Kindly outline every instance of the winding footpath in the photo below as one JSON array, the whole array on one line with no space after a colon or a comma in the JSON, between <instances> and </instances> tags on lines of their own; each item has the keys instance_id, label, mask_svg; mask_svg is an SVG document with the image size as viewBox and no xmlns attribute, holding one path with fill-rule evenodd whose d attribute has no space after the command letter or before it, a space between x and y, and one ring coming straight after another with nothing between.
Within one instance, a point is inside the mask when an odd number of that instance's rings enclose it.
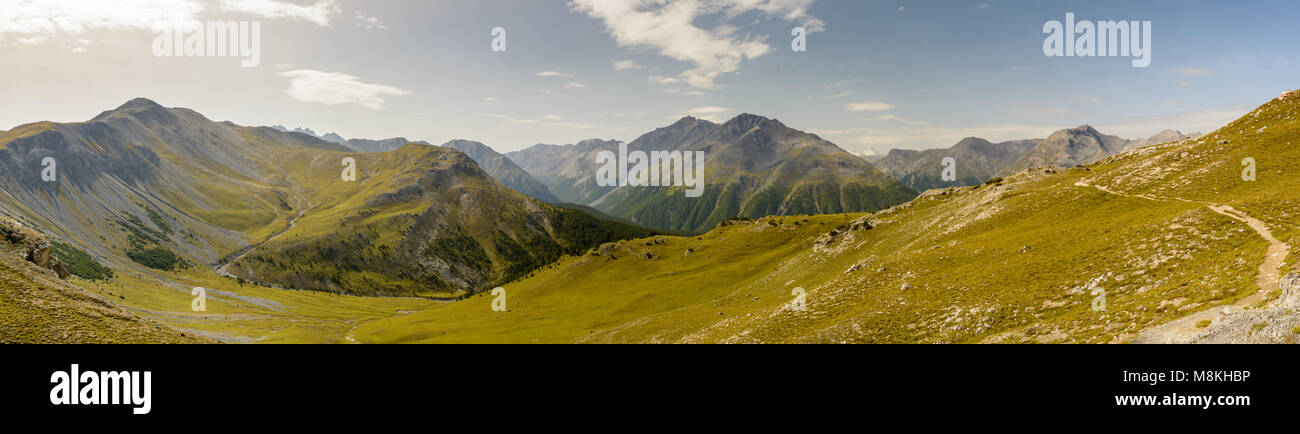
<instances>
[{"instance_id":1,"label":"winding footpath","mask_svg":"<svg viewBox=\"0 0 1300 434\"><path fill-rule=\"evenodd\" d=\"M1280 290L1281 274L1280 270L1290 250L1287 244L1276 239L1265 223L1227 205L1179 198L1165 198L1146 195L1135 195L1116 192L1099 185L1091 185L1083 180L1074 184L1085 188L1090 187L1112 195L1156 201L1165 201L1174 200L1205 205L1212 211L1244 223L1270 244L1260 268L1255 282L1259 289L1256 293L1238 300L1233 306L1220 309L1206 309L1192 314L1140 332L1131 342L1149 344L1175 344L1195 342L1205 334L1206 328L1197 327L1197 323L1208 320L1212 321L1222 312L1228 312L1231 308L1245 309L1258 303L1271 291Z\"/></svg>"},{"instance_id":2,"label":"winding footpath","mask_svg":"<svg viewBox=\"0 0 1300 434\"><path fill-rule=\"evenodd\" d=\"M299 197L297 201L299 205L299 211L291 218L290 218L286 227L261 242L244 247L238 255L232 255L232 258L215 267L215 271L219 276L238 279L239 277L229 272L228 267L238 260L242 259L258 247L276 239L295 228L297 222L312 206L309 200L306 207L301 207L301 202L304 200ZM250 283L280 289L284 289L277 285L250 281Z\"/></svg>"}]
</instances>

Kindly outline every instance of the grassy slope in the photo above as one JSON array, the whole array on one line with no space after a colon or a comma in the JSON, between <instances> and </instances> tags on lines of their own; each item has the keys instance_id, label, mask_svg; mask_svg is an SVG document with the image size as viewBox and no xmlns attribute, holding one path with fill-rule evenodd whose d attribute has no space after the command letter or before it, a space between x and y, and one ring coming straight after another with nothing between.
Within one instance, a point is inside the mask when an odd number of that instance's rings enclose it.
<instances>
[{"instance_id":1,"label":"grassy slope","mask_svg":"<svg viewBox=\"0 0 1300 434\"><path fill-rule=\"evenodd\" d=\"M491 311L492 294L485 294L417 314L368 323L357 330L357 339L364 342L569 342L592 339L613 328L636 324L633 341L676 341L686 331L712 324L718 311L745 312L760 306L783 303L790 289L781 286L753 291L753 285L765 276L754 271L773 269L808 246L807 240L853 219L853 214L810 217L766 219L756 225L748 222L726 226L702 236L689 238L664 236L617 243L615 249L595 249L585 256L571 256L529 278L506 285L508 313ZM771 227L767 221L781 222Z\"/></svg>"},{"instance_id":2,"label":"grassy slope","mask_svg":"<svg viewBox=\"0 0 1300 434\"><path fill-rule=\"evenodd\" d=\"M347 334L359 323L428 309L439 304L425 299L356 297L322 292L280 290L247 284L241 285L233 279L217 277L210 270L190 270L181 272L148 274L120 270L112 281L89 281L74 279L74 283L90 292L128 306L146 316L187 332L230 343L348 343ZM193 312L191 290L194 286L207 288L206 312Z\"/></svg>"},{"instance_id":3,"label":"grassy slope","mask_svg":"<svg viewBox=\"0 0 1300 434\"><path fill-rule=\"evenodd\" d=\"M724 226L700 238L666 238L667 244L631 242L621 256L571 258L533 277L507 286L510 312L491 312L489 295L411 315L368 323L357 329L358 340L372 342L1009 342L1123 342L1139 331L1209 307L1230 304L1259 290L1254 281L1267 244L1242 223L1213 212L1201 203L1120 196L1076 183L1102 184L1113 190L1230 204L1270 224L1280 239L1296 244L1298 179L1287 163L1297 161L1297 101L1276 102L1202 140L1149 148L1060 173L1029 172L1008 178L1004 184L948 190L870 217L876 228L840 234L821 249L812 248L818 237L850 216L814 216L799 227L791 224L804 218L768 218L751 225ZM1252 184L1240 181L1242 157L1253 156L1259 161L1260 180ZM790 290L796 286L808 288L808 311L792 311ZM1107 312L1092 312L1093 288L1107 291ZM644 250L656 252L659 258L645 259ZM685 257L688 246L698 252Z\"/></svg>"},{"instance_id":4,"label":"grassy slope","mask_svg":"<svg viewBox=\"0 0 1300 434\"><path fill-rule=\"evenodd\" d=\"M23 259L22 251L0 251L0 343L201 343L209 341L200 337L178 331L138 316L57 278L52 271L41 269Z\"/></svg>"},{"instance_id":5,"label":"grassy slope","mask_svg":"<svg viewBox=\"0 0 1300 434\"><path fill-rule=\"evenodd\" d=\"M512 279L557 259L563 253L578 253L603 240L643 236L652 232L537 202L496 183L478 169L464 167L470 160L455 151L423 146L409 146L392 152L355 154L309 150L295 151L282 160L287 172L304 185L303 194L313 205L291 230L236 263L239 275L253 275L262 281L286 283L290 286L366 295L406 295L448 297L462 294L461 290L435 278L421 277L411 262L424 261L431 255L478 265L489 277L485 285ZM436 236L437 252L421 251L414 259L403 256L404 242L416 226L427 221L449 225L429 235ZM343 156L353 156L359 165L358 182L340 182L339 173ZM419 184L425 190L393 200L377 199ZM426 217L431 207L446 219ZM433 172L441 172L437 178L428 178Z\"/></svg>"}]
</instances>

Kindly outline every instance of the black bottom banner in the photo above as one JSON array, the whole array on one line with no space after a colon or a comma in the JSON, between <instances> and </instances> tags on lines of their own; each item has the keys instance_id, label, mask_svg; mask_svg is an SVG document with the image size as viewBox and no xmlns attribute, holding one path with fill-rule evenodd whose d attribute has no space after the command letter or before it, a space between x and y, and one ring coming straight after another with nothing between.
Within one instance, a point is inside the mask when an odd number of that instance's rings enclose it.
<instances>
[{"instance_id":1,"label":"black bottom banner","mask_svg":"<svg viewBox=\"0 0 1300 434\"><path fill-rule=\"evenodd\" d=\"M782 424L833 423L836 418L868 415L879 421L923 415L936 423L951 423L947 416L1061 415L1085 423L1119 417L1169 416L1181 420L1275 414L1300 404L1291 347L1276 346L626 346L622 347L528 346L10 346L3 352L5 421L111 422L129 426L162 425L169 421L238 426L253 420L330 425L339 422L421 417L521 423L553 421L591 413L665 423L684 418L721 427L734 423Z\"/></svg>"}]
</instances>

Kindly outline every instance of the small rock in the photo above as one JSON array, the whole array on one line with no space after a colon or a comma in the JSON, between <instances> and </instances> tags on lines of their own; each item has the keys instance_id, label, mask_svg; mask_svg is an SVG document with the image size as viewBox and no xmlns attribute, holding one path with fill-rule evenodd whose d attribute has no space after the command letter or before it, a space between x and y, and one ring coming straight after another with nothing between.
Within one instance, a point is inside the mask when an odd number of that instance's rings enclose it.
<instances>
[{"instance_id":1,"label":"small rock","mask_svg":"<svg viewBox=\"0 0 1300 434\"><path fill-rule=\"evenodd\" d=\"M912 289L914 287L911 285L906 283L902 285L901 289L905 291L908 290Z\"/></svg>"}]
</instances>

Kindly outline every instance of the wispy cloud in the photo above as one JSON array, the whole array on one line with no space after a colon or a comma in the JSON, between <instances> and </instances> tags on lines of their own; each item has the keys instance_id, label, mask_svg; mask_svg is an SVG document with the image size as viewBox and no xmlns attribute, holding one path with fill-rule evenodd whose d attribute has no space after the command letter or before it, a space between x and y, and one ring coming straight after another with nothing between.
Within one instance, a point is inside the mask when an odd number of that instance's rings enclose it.
<instances>
[{"instance_id":1,"label":"wispy cloud","mask_svg":"<svg viewBox=\"0 0 1300 434\"><path fill-rule=\"evenodd\" d=\"M896 107L887 103L875 101L865 101L867 102L850 103L845 105L844 109L852 112L875 111L882 111L889 110Z\"/></svg>"},{"instance_id":2,"label":"wispy cloud","mask_svg":"<svg viewBox=\"0 0 1300 434\"><path fill-rule=\"evenodd\" d=\"M825 96L816 98L819 100L830 100L842 98L850 96L854 94L854 92L850 91L848 92L844 92Z\"/></svg>"},{"instance_id":3,"label":"wispy cloud","mask_svg":"<svg viewBox=\"0 0 1300 434\"><path fill-rule=\"evenodd\" d=\"M367 29L387 30L389 28L377 17L369 16L360 12L355 12L354 17L358 22L358 26Z\"/></svg>"},{"instance_id":4,"label":"wispy cloud","mask_svg":"<svg viewBox=\"0 0 1300 434\"><path fill-rule=\"evenodd\" d=\"M540 77L552 77L569 78L573 78L574 76L570 74L567 74L556 71L543 71L535 74L535 76Z\"/></svg>"},{"instance_id":5,"label":"wispy cloud","mask_svg":"<svg viewBox=\"0 0 1300 434\"><path fill-rule=\"evenodd\" d=\"M864 82L865 80L861 78L856 78L837 82L826 86L826 89L837 89L847 85L857 83Z\"/></svg>"},{"instance_id":6,"label":"wispy cloud","mask_svg":"<svg viewBox=\"0 0 1300 434\"><path fill-rule=\"evenodd\" d=\"M267 18L298 20L308 21L321 26L329 26L332 19L341 13L341 9L335 4L334 0L321 0L309 5L303 5L275 0L221 0L221 9L226 11L244 13Z\"/></svg>"},{"instance_id":7,"label":"wispy cloud","mask_svg":"<svg viewBox=\"0 0 1300 434\"><path fill-rule=\"evenodd\" d=\"M622 60L613 62L613 69L616 71L636 70L643 69L647 69L650 67L643 65L639 64L633 60Z\"/></svg>"},{"instance_id":8,"label":"wispy cloud","mask_svg":"<svg viewBox=\"0 0 1300 434\"><path fill-rule=\"evenodd\" d=\"M904 118L891 114L886 114L888 115L883 115L870 118L866 120L873 121L900 121L904 120Z\"/></svg>"},{"instance_id":9,"label":"wispy cloud","mask_svg":"<svg viewBox=\"0 0 1300 434\"><path fill-rule=\"evenodd\" d=\"M606 28L619 46L652 48L668 58L693 64L694 68L681 73L680 78L693 88L714 89L720 87L716 82L720 76L737 71L745 60L754 59L768 53L773 49L761 38L735 36L737 27L727 24L727 20L743 14L752 13L798 23L811 32L823 31L825 23L806 12L814 0L746 0L742 1L702 0L667 2L660 0L572 0L569 4L573 10L603 21ZM696 26L705 16L720 16L718 24L708 29Z\"/></svg>"},{"instance_id":10,"label":"wispy cloud","mask_svg":"<svg viewBox=\"0 0 1300 434\"><path fill-rule=\"evenodd\" d=\"M385 96L398 96L410 94L409 92L396 87L378 84L364 83L354 76L335 72L325 72L310 70L293 70L279 73L291 82L286 93L295 100L332 106L342 104L354 104L370 110L382 110L386 103Z\"/></svg>"}]
</instances>

